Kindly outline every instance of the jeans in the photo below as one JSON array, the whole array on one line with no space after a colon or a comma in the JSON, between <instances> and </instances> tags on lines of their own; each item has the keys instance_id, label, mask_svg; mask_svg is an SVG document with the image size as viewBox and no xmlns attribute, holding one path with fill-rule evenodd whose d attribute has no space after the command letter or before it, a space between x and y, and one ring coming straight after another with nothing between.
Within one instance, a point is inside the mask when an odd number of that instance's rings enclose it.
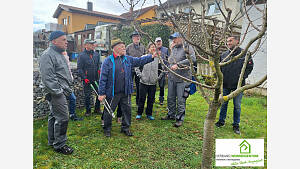
<instances>
[{"instance_id":1,"label":"jeans","mask_svg":"<svg viewBox=\"0 0 300 169\"><path fill-rule=\"evenodd\" d=\"M69 97L69 108L70 116L75 115L76 103L76 97L74 93L75 92L72 92Z\"/></svg>"},{"instance_id":2,"label":"jeans","mask_svg":"<svg viewBox=\"0 0 300 169\"><path fill-rule=\"evenodd\" d=\"M233 116L233 126L238 126L240 122L241 106L241 102L243 94L244 93L240 93L240 94L233 98L234 109ZM228 101L222 104L220 112L219 121L225 123L225 121L227 113ZM229 95L231 91L233 91L236 89L231 89L223 88L223 96L225 96Z\"/></svg>"}]
</instances>

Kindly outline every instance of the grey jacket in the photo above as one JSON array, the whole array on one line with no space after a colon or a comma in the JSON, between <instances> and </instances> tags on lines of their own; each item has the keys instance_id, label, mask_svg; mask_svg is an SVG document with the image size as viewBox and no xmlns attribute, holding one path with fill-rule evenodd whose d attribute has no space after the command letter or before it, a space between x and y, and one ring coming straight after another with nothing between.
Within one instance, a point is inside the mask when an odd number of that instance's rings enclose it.
<instances>
[{"instance_id":1,"label":"grey jacket","mask_svg":"<svg viewBox=\"0 0 300 169\"><path fill-rule=\"evenodd\" d=\"M177 64L179 68L180 69L175 70L176 73L182 76L187 78L192 79L192 75L190 69L181 69L184 67L181 67L185 65L189 66L190 64L190 63L186 55L188 55L187 54L184 49L184 46L182 45L178 45L180 46L174 46L171 51L171 53L168 59L170 68L175 64ZM196 61L195 53L191 45L184 45L188 48L186 49L190 55L191 60L192 58L193 63L197 62ZM183 82L183 80L172 73L169 72L168 77L171 80L175 82Z\"/></svg>"},{"instance_id":2,"label":"grey jacket","mask_svg":"<svg viewBox=\"0 0 300 169\"><path fill-rule=\"evenodd\" d=\"M142 73L137 66L135 69L138 77L140 77L140 83L142 83L146 85L156 85L157 81L161 78L162 78L163 73L162 72L158 78L158 68L159 60L158 58L154 58L154 61L151 62L144 65L143 68Z\"/></svg>"},{"instance_id":3,"label":"grey jacket","mask_svg":"<svg viewBox=\"0 0 300 169\"><path fill-rule=\"evenodd\" d=\"M67 94L71 94L72 90L71 87L72 83L72 79L68 66L67 62L65 58L62 54L63 50L58 48L54 45L51 43L48 49L45 50L41 56L39 60L39 67L41 76L41 80L42 82L41 87L43 87L46 94L48 93L56 95L63 94L61 93Z\"/></svg>"},{"instance_id":4,"label":"grey jacket","mask_svg":"<svg viewBox=\"0 0 300 169\"><path fill-rule=\"evenodd\" d=\"M127 55L135 57L140 57L145 54L146 54L146 50L143 44L141 43L138 44L140 45L134 45L136 44L133 43L129 44L126 48L126 55ZM132 68L132 72L134 72L134 70L136 69ZM142 71L142 66L140 68Z\"/></svg>"}]
</instances>

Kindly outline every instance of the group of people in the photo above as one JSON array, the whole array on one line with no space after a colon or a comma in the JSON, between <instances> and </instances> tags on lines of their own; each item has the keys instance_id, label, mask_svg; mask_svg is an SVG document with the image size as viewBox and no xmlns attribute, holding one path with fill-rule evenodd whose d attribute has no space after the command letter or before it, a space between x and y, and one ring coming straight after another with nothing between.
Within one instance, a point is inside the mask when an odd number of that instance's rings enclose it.
<instances>
[{"instance_id":1,"label":"group of people","mask_svg":"<svg viewBox=\"0 0 300 169\"><path fill-rule=\"evenodd\" d=\"M195 53L192 46L186 43L177 31L169 37L172 41L169 49L162 46L162 40L159 36L155 39L155 43L150 42L146 47L140 42L141 36L138 32L134 31L131 35L132 43L125 47L125 43L119 39L115 39L111 41L112 54L107 56L102 63L99 53L94 51L96 42L90 39L84 40L84 44L85 50L79 54L77 62L77 70L82 80L85 99L85 116L91 116L91 94L95 88L98 96L96 100L93 113L101 115L103 131L106 137L111 137L112 119L112 115L110 110L114 111L118 106L117 113L117 118L121 125L121 132L128 136L134 136L130 129L131 121L131 96L133 92L133 82L135 82L136 90L136 104L138 107L136 119L140 120L144 111L145 103L147 97L147 105L145 113L148 120L154 120L153 113L153 105L155 101L156 84L158 83L160 88L159 99L159 103L162 105L164 101L164 87L167 76L168 84L167 104L168 112L161 120L174 120L173 127L182 127L185 116L186 104L190 83L173 74L168 72L163 65L167 66L173 71L179 75L192 80L192 75L189 66L191 67L189 57L194 64L196 61ZM76 98L72 89L73 78L66 52L67 46L66 33L59 31L54 31L49 36L50 45L40 58L39 63L42 81L50 108L50 112L48 118L48 145L53 147L56 152L64 154L72 154L73 148L66 145L67 136L66 135L69 118L72 120L83 120L75 114ZM229 81L224 80L223 89L224 95L229 94L236 86L232 74L238 74L241 70L243 62L243 58L236 64L229 64L222 69L225 78L229 78ZM240 109L242 94L234 98L234 132L238 127L239 123ZM220 119L215 125L219 127L224 125L226 116L227 103L223 103L221 110ZM238 39L234 37L229 37L227 43L230 49L220 58L225 58L238 43ZM250 58L244 78L247 78L253 67L253 63ZM105 102L109 104L109 109L105 108L103 112L100 111L100 102ZM238 55L242 50L238 48L234 51L234 56Z\"/></svg>"}]
</instances>

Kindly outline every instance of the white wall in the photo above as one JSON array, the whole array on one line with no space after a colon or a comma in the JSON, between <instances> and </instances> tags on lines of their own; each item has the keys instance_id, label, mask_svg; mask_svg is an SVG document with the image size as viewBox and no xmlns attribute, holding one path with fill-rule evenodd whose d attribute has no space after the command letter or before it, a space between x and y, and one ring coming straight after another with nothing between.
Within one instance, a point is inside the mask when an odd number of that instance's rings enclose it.
<instances>
[{"instance_id":1,"label":"white wall","mask_svg":"<svg viewBox=\"0 0 300 169\"><path fill-rule=\"evenodd\" d=\"M252 84L256 82L262 78L263 76L267 74L267 36L265 35L262 40L262 44L260 49L258 51L253 57L254 67L252 72L246 80L246 83L248 83ZM262 15L258 10L253 7L252 7L249 12L249 16L251 21L256 20L252 23L257 26L257 25L262 25ZM248 30L249 31L246 37L244 42L241 46L242 48L246 48L245 47L250 40L258 34L258 30L257 32L251 25ZM242 32L241 37L242 39L244 33L245 33L247 26L249 22L245 15L244 17L242 28ZM248 49L251 51L255 48L256 44L256 42ZM260 9L264 9L265 4L259 4L261 5L257 5ZM266 81L265 83L260 86L260 87L267 88L267 86ZM257 27L261 28L261 26Z\"/></svg>"}]
</instances>

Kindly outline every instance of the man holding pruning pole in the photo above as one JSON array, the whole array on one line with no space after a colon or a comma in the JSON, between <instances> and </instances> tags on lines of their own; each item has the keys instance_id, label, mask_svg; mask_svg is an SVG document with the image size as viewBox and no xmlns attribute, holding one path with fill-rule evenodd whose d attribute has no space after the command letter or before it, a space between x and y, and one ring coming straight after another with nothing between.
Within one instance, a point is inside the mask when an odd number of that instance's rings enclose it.
<instances>
[{"instance_id":1,"label":"man holding pruning pole","mask_svg":"<svg viewBox=\"0 0 300 169\"><path fill-rule=\"evenodd\" d=\"M127 136L133 136L132 132L129 129L131 122L131 95L133 91L133 86L131 70L132 68L142 66L154 60L153 58L157 56L157 54L152 55L150 54L146 56L140 57L134 57L125 55L126 52L125 43L119 39L113 39L111 45L113 50L113 54L107 57L104 61L102 65L98 91L100 96L98 98L101 103L106 100L114 112L119 102L122 110L122 116L121 133L123 133ZM112 115L105 109L103 113L104 125L103 127L104 131L104 135L111 138Z\"/></svg>"},{"instance_id":2,"label":"man holding pruning pole","mask_svg":"<svg viewBox=\"0 0 300 169\"><path fill-rule=\"evenodd\" d=\"M90 116L91 112L90 98L91 96L91 89L90 85L92 84L96 89L96 87L95 81L98 81L100 74L101 63L100 59L100 55L96 52L94 51L95 47L94 43L96 43L97 42L89 39L84 39L84 44L85 50L79 54L77 64L78 73L83 81L83 85L85 98L85 105L86 109L85 116ZM95 114L101 114L100 111L100 103L98 99L96 99L96 101L94 111Z\"/></svg>"}]
</instances>

